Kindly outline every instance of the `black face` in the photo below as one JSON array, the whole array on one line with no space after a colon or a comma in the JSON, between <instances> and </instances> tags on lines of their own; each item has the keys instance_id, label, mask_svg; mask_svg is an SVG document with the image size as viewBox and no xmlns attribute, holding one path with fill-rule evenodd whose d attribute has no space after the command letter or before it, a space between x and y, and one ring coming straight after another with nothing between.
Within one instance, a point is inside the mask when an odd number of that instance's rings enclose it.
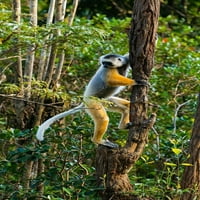
<instances>
[{"instance_id":1,"label":"black face","mask_svg":"<svg viewBox=\"0 0 200 200\"><path fill-rule=\"evenodd\" d=\"M113 63L108 61L103 61L102 63L105 68L108 68L113 66Z\"/></svg>"}]
</instances>

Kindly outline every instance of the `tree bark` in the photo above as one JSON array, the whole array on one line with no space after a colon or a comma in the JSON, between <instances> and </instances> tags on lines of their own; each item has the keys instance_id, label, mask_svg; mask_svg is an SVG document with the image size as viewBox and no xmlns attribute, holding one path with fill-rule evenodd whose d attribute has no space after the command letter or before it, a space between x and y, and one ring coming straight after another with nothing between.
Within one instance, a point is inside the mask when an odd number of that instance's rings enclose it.
<instances>
[{"instance_id":1,"label":"tree bark","mask_svg":"<svg viewBox=\"0 0 200 200\"><path fill-rule=\"evenodd\" d=\"M43 80L43 78L45 70L45 65L47 62L47 57L49 49L49 48L46 44L42 50L41 49L41 54L40 58L38 71L37 75L37 79L39 80ZM48 27L48 25L52 24L53 20L54 13L55 7L55 0L51 0L50 3L48 11L47 20L46 24ZM48 40L50 36L48 36L50 35L46 36L45 40Z\"/></svg>"},{"instance_id":2,"label":"tree bark","mask_svg":"<svg viewBox=\"0 0 200 200\"><path fill-rule=\"evenodd\" d=\"M63 63L64 65L65 52L62 50L60 54L58 54L59 61L54 72L55 64L56 66L55 62L57 55L57 46L58 45L54 44L50 47L46 47L43 51L45 55L45 60L48 60L48 65L45 71L44 66L44 62L42 62L43 66L42 71L43 69L43 73L46 72L45 78L47 83L49 87L56 85L56 84L60 77L62 71ZM52 0L50 6L48 14L47 23L48 24L52 23L53 15L55 9L55 23L64 21L66 7L67 1L65 0L58 0L56 1ZM39 125L41 121L42 115L43 112L45 108L41 105L39 105L37 109L38 118L36 120L36 125ZM42 174L45 170L44 159L39 159L38 162L38 175ZM42 197L44 190L44 184L42 181L38 186L38 191L41 197L38 197L37 200L43 199L42 198ZM56 34L59 36L62 32L58 29ZM45 98L40 98L41 102L44 102ZM40 78L42 78L42 74L41 73ZM47 54L47 52L48 51L51 53ZM42 156L45 157L45 154Z\"/></svg>"},{"instance_id":3,"label":"tree bark","mask_svg":"<svg viewBox=\"0 0 200 200\"><path fill-rule=\"evenodd\" d=\"M117 149L110 149L101 145L97 148L96 161L96 172L99 185L105 186L105 190L102 194L102 199L124 199L128 200L139 199L129 193L133 191L133 189L128 177L128 173L134 164L138 159L142 153L147 140L149 130L151 129L155 121L156 116L153 113L149 118L147 117L148 101L147 95L148 91L148 87L144 85L137 85L132 88L130 116L131 127L129 133L126 144L124 147ZM149 80L150 75L153 65L154 52L160 5L160 1L158 0L147 1L143 0L135 0L134 2L131 28L130 35L130 64L132 68L133 76L134 80Z\"/></svg>"},{"instance_id":4,"label":"tree bark","mask_svg":"<svg viewBox=\"0 0 200 200\"><path fill-rule=\"evenodd\" d=\"M16 69L17 74L16 75L16 83L17 81L20 85L21 91L20 90L20 95L23 95L23 77L22 62L21 49L19 46L17 50L18 52L18 53ZM14 21L16 21L20 26L21 18L21 0L13 0L13 17ZM20 28L18 26L18 32L20 32Z\"/></svg>"},{"instance_id":5,"label":"tree bark","mask_svg":"<svg viewBox=\"0 0 200 200\"><path fill-rule=\"evenodd\" d=\"M183 194L181 198L181 200L187 200L200 199L200 93L199 95L198 104L196 113L195 120L192 132L192 136L191 137L189 153L190 157L188 161L191 165L186 167L184 172L183 175L181 185L183 190L184 189L189 189L189 192Z\"/></svg>"},{"instance_id":6,"label":"tree bark","mask_svg":"<svg viewBox=\"0 0 200 200\"><path fill-rule=\"evenodd\" d=\"M19 46L17 50L18 53L16 69L16 83L20 85L20 91L18 95L19 96L23 96L24 94L23 77L22 62L21 49ZM16 119L17 127L23 128L25 127L24 122L24 112L23 114L24 108L24 102L22 101L15 100L14 103L15 110L17 118L16 116ZM13 0L13 17L14 21L16 21L20 26L21 18L21 0ZM20 32L20 27L18 27L18 32ZM18 41L18 38L15 39Z\"/></svg>"},{"instance_id":7,"label":"tree bark","mask_svg":"<svg viewBox=\"0 0 200 200\"><path fill-rule=\"evenodd\" d=\"M59 58L59 62L56 68L55 72L53 71L55 66L55 61L57 54L57 45L55 44L51 46L50 60L49 58L48 68L46 72L45 81L47 81L48 85L52 84L51 83L55 84L56 83L55 80L57 81L60 76L62 69L64 61L65 54L63 50L58 56ZM59 0L55 2L55 23L59 22L63 22L64 21L66 5L67 1L65 0ZM62 33L58 29L56 35L58 36ZM57 73L59 74L56 74Z\"/></svg>"},{"instance_id":8,"label":"tree bark","mask_svg":"<svg viewBox=\"0 0 200 200\"><path fill-rule=\"evenodd\" d=\"M28 100L30 98L31 94L31 84L33 72L33 69L35 57L35 44L33 44L28 47L28 48L26 61L24 73L24 77L26 82L27 82L27 86L25 90L25 96ZM32 27L36 27L37 25L37 15L38 1L36 0L31 0L29 1L30 7L30 23Z\"/></svg>"},{"instance_id":9,"label":"tree bark","mask_svg":"<svg viewBox=\"0 0 200 200\"><path fill-rule=\"evenodd\" d=\"M35 56L35 44L31 44L28 48L24 72L24 79L26 83L26 87L24 90L24 96L27 100L31 98L31 87L32 81L33 71ZM16 113L19 112L17 117L20 119L21 125L24 126L19 128L23 129L26 128L30 128L31 126L30 124L33 117L34 110L33 105L27 104L27 105L22 101L15 107L19 107L20 108L16 109ZM23 175L23 179L24 185L23 183L24 189L27 193L28 192L30 188L30 182L32 178L32 171L34 162L30 160L27 160L25 164L25 169ZM37 16L38 0L31 0L29 1L30 11L30 23L32 27L36 27L37 25ZM25 196L24 200L28 199Z\"/></svg>"},{"instance_id":10,"label":"tree bark","mask_svg":"<svg viewBox=\"0 0 200 200\"><path fill-rule=\"evenodd\" d=\"M69 24L70 27L73 23L74 19L78 6L79 0L73 0L73 9L71 11L68 24Z\"/></svg>"},{"instance_id":11,"label":"tree bark","mask_svg":"<svg viewBox=\"0 0 200 200\"><path fill-rule=\"evenodd\" d=\"M58 59L59 61L56 67L55 73L53 77L52 78L52 83L54 87L57 87L57 82L59 81L61 74L64 63L65 57L65 53L63 49L58 55ZM66 0L62 0L64 1L61 1L60 5L57 6L56 15L56 22L63 22L65 17L65 13L67 1ZM57 35L61 35L61 33L59 29Z\"/></svg>"},{"instance_id":12,"label":"tree bark","mask_svg":"<svg viewBox=\"0 0 200 200\"><path fill-rule=\"evenodd\" d=\"M33 163L35 162L31 161L26 161L24 168L23 177L22 175L23 180L22 180L24 188L24 190L27 194L28 193L30 186L30 181L32 177L32 171ZM23 200L27 200L27 197L24 197Z\"/></svg>"}]
</instances>

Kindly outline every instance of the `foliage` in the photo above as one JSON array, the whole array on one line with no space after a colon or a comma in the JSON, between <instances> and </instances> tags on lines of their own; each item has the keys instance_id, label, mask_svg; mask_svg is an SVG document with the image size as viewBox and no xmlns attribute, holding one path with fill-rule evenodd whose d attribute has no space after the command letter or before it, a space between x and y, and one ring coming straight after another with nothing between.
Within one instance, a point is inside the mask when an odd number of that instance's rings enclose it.
<instances>
[{"instance_id":1,"label":"foliage","mask_svg":"<svg viewBox=\"0 0 200 200\"><path fill-rule=\"evenodd\" d=\"M149 192L149 196L154 196L158 199L171 199L175 196L179 197L184 191L180 189L180 183L181 177L184 167L188 165L187 160L188 156L187 152L188 148L188 142L191 133L196 107L197 95L199 91L200 75L199 77L200 64L198 48L199 36L194 34L195 30L189 26L182 24L178 20L171 16L166 17L168 18L160 18L159 35L159 39L157 45L155 64L155 67L151 76L151 85L149 93L149 99L152 104L149 111L157 113L157 122L149 137L149 142L142 158L137 164L136 171L137 177L136 182L140 182L137 186L140 194L145 192L146 196Z\"/></svg>"},{"instance_id":2,"label":"foliage","mask_svg":"<svg viewBox=\"0 0 200 200\"><path fill-rule=\"evenodd\" d=\"M188 141L191 131L196 105L196 95L199 91L200 65L198 51L199 38L197 29L172 16L160 19L159 36L156 53L155 68L151 76L149 94L150 112L157 112L157 122L149 137L149 142L142 157L131 172L135 192L141 196L149 196L159 199L171 199L175 196L179 196L184 191L180 189L180 180L183 168L187 163L187 153ZM2 109L0 121L0 156L1 160L0 181L0 199L34 199L38 196L38 187L42 182L44 186L43 199L97 199L96 194L101 188L95 188L94 171L94 151L95 147L90 141L93 125L88 115L78 114L68 118L64 125L60 124L49 129L45 135L45 141L41 144L37 143L34 138L36 128L22 131L8 126L8 119L7 112L12 112L12 102L9 107ZM129 26L130 19L119 20L114 18L110 19L103 15L96 15L90 20L84 17L75 19L74 26L70 27L63 23L59 23L46 27L42 25L35 28L30 28L26 20L20 25L20 32L17 31L18 25L12 21L10 9L0 4L6 12L0 12L0 23L1 27L0 38L1 45L0 50L0 71L7 76L7 80L0 85L0 93L6 95L17 95L20 85L16 84L14 79L15 67L17 53L15 47L21 46L22 54L26 54L27 46L32 43L36 43L36 58L39 54L44 45L58 44L58 51L65 50L67 56L61 82L62 87L49 89L43 81L32 80L33 87L32 94L35 98L46 96L50 98L57 98L63 102L68 101L74 102L75 97L80 96L88 80L97 69L99 56L111 52L123 54L128 51L127 27ZM20 175L24 172L27 161L37 162L44 158L45 169L43 173L31 176L31 191L26 191L23 185L23 179ZM107 136L122 145L126 142L127 131L120 131L116 129L119 119L119 115L110 114L111 120ZM62 35L47 39L47 35L51 36L57 29L61 30ZM124 96L128 95L127 90Z\"/></svg>"},{"instance_id":3,"label":"foliage","mask_svg":"<svg viewBox=\"0 0 200 200\"><path fill-rule=\"evenodd\" d=\"M82 0L80 3L78 10L78 16L86 16L89 18L91 18L96 15L96 13L106 14L109 18L115 17L120 18L118 17L123 18L128 16L131 17L132 13L132 9L134 1L130 0L118 1L115 0L111 1L101 0L103 1L93 0ZM176 18L183 20L187 23L190 24L198 26L199 24L198 15L200 3L196 0L185 1L179 0L174 1L166 0L165 1L161 1L161 16L164 17L171 15L176 16Z\"/></svg>"},{"instance_id":4,"label":"foliage","mask_svg":"<svg viewBox=\"0 0 200 200\"><path fill-rule=\"evenodd\" d=\"M85 138L91 130L87 130L83 128L82 117L77 117L72 125L66 128L55 128L52 132L52 130L47 133L47 140L40 144L35 141L34 137L36 129L23 131L11 129L6 131L1 131L1 137L0 144L2 148L0 166L1 164L0 177L1 184L0 187L0 199L24 199L22 198L35 199L38 195L37 188L40 183L44 181L45 189L43 197L45 199L74 199L75 197L79 199L89 199L94 196L99 189L95 187L94 170L90 165L95 161L91 158L94 153L94 145L88 142ZM38 161L38 159L44 159L46 169L45 172L36 177L34 176L31 182L31 191L27 192L23 186L23 178L21 175L25 169L25 163L28 161ZM26 145L22 144L26 140L32 141ZM61 133L64 135L56 134L57 133ZM76 124L82 124L79 126Z\"/></svg>"}]
</instances>

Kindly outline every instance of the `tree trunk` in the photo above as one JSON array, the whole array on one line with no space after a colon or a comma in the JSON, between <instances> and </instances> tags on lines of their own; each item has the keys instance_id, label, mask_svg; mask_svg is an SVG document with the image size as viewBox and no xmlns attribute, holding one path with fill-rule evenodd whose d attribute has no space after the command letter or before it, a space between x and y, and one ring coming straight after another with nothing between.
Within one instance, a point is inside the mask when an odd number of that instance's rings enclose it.
<instances>
[{"instance_id":1,"label":"tree trunk","mask_svg":"<svg viewBox=\"0 0 200 200\"><path fill-rule=\"evenodd\" d=\"M189 189L189 192L183 194L181 198L181 200L187 200L200 199L200 95L199 93L198 105L193 128L192 133L190 144L190 149L189 151L190 157L188 161L191 165L192 166L187 166L183 174L182 181L181 183L182 189Z\"/></svg>"},{"instance_id":2,"label":"tree trunk","mask_svg":"<svg viewBox=\"0 0 200 200\"><path fill-rule=\"evenodd\" d=\"M58 81L60 77L64 63L65 53L63 49L61 52L58 52L56 43L51 46L45 48L42 53L44 54L46 58L45 59L43 63L42 61L42 69L44 74L45 72L45 76L43 73L44 78L48 84L48 87L54 87ZM64 21L65 14L67 1L65 0L58 0L56 1L52 0L50 5L48 14L47 23L48 24L52 23L53 16L54 10L55 12L55 23ZM40 105L38 106L37 107L37 115L38 117L36 121L36 125L39 125L41 121L43 111L45 110L44 106ZM45 170L44 159L38 159L38 175L42 174ZM41 197L38 197L37 200L43 199L42 198L42 197L44 190L44 184L42 181L38 186L38 191ZM47 67L48 68L44 69L44 65L45 61L48 61ZM56 34L59 36L62 33L58 29ZM41 97L40 101L43 103L45 99ZM56 66L56 57L58 57L58 63ZM42 74L38 77L42 78ZM43 156L45 159L45 154L43 154ZM55 65L56 67L55 71L54 72ZM49 53L46 52L50 51L49 52Z\"/></svg>"},{"instance_id":3,"label":"tree trunk","mask_svg":"<svg viewBox=\"0 0 200 200\"><path fill-rule=\"evenodd\" d=\"M65 53L63 49L60 53L59 51L58 58L59 61L56 67L55 73L52 78L52 83L53 87L57 87L57 82L59 81L61 74L64 63L65 57ZM66 4L67 2L66 0L62 0L59 2L58 0L56 8L56 14L55 18L56 22L63 22L65 17ZM61 35L61 33L59 29L57 32L58 35Z\"/></svg>"},{"instance_id":4,"label":"tree trunk","mask_svg":"<svg viewBox=\"0 0 200 200\"><path fill-rule=\"evenodd\" d=\"M43 80L43 78L45 70L45 65L47 62L47 57L49 49L49 48L46 44L42 50L41 49L41 54L39 63L39 67L37 75L37 79L39 80ZM55 7L55 0L51 0L50 3L48 11L47 21L46 24L47 26L51 24L52 24L53 20L54 13ZM50 36L48 36L50 35L46 36L45 40L48 40Z\"/></svg>"},{"instance_id":5,"label":"tree trunk","mask_svg":"<svg viewBox=\"0 0 200 200\"><path fill-rule=\"evenodd\" d=\"M73 23L74 19L78 6L79 0L73 0L73 9L71 11L68 24L69 24L70 27Z\"/></svg>"},{"instance_id":6,"label":"tree trunk","mask_svg":"<svg viewBox=\"0 0 200 200\"><path fill-rule=\"evenodd\" d=\"M34 162L30 160L28 161L26 161L24 168L23 177L22 175L23 180L22 180L24 188L24 192L27 193L28 193L30 186L30 181L32 177L32 170L33 164ZM24 197L23 200L27 200L27 197Z\"/></svg>"},{"instance_id":7,"label":"tree trunk","mask_svg":"<svg viewBox=\"0 0 200 200\"><path fill-rule=\"evenodd\" d=\"M18 51L18 55L16 69L16 82L20 84L21 92L20 90L20 95L23 95L23 79L22 62L21 49L19 46L17 50ZM13 17L14 21L16 21L20 26L21 18L21 0L13 0ZM20 32L20 28L18 28L19 33Z\"/></svg>"},{"instance_id":8,"label":"tree trunk","mask_svg":"<svg viewBox=\"0 0 200 200\"><path fill-rule=\"evenodd\" d=\"M151 129L155 121L156 116L153 113L149 119L147 115L148 97L147 99L148 86L138 85L132 88L130 118L131 126L125 147L117 149L110 149L100 145L97 150L96 159L96 171L99 185L105 185L105 190L102 195L102 199L112 199L119 200L123 199L128 200L139 199L129 193L133 190L128 177L128 173L132 166L138 159L142 153L147 140L149 130ZM148 1L144 0L135 0L134 2L132 22L130 34L130 62L132 69L134 80L149 80L150 74L153 67L153 61L155 44L160 4L159 0Z\"/></svg>"},{"instance_id":9,"label":"tree trunk","mask_svg":"<svg viewBox=\"0 0 200 200\"><path fill-rule=\"evenodd\" d=\"M28 48L26 61L24 75L26 83L27 81L27 86L25 90L25 97L29 99L31 94L31 84L33 72L33 69L35 57L35 44L33 44L28 47ZM31 26L36 27L37 25L37 15L38 1L36 0L31 0L29 1L30 7L30 16L31 16L30 20Z\"/></svg>"},{"instance_id":10,"label":"tree trunk","mask_svg":"<svg viewBox=\"0 0 200 200\"><path fill-rule=\"evenodd\" d=\"M23 78L22 61L21 53L21 49L19 46L17 50L18 52L17 62L16 69L16 84L17 82L20 86L20 90L21 89L18 95L20 97L24 95ZM25 102L16 100L14 103L16 114L17 117L16 118L17 127L22 128L26 127L25 126L24 121L24 103ZM16 21L20 26L21 18L21 0L13 0L13 17L14 21ZM19 27L18 30L19 31L20 31ZM17 41L19 40L17 39L16 39Z\"/></svg>"},{"instance_id":11,"label":"tree trunk","mask_svg":"<svg viewBox=\"0 0 200 200\"><path fill-rule=\"evenodd\" d=\"M24 72L24 79L26 83L26 86L24 90L24 96L28 101L31 97L31 86L32 82L33 70L35 58L35 44L31 44L28 48ZM21 125L22 125L21 129L27 128L31 128L32 126L30 125L34 114L34 109L33 105L28 104L26 105L23 100L17 104L16 105L16 113L19 112L17 118L20 119ZM30 188L30 184L32 177L32 171L34 163L33 161L29 160L25 162L25 169L23 175L23 183L24 189L27 193L28 192ZM37 25L37 16L38 0L31 0L29 1L30 9L30 23L32 27L36 27ZM24 200L28 198L24 197Z\"/></svg>"}]
</instances>

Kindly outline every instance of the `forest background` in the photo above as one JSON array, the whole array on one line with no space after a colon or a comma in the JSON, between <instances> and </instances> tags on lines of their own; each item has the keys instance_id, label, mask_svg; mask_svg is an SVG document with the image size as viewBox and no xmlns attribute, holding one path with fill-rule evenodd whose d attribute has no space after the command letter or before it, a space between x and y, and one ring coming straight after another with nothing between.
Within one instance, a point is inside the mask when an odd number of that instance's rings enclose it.
<instances>
[{"instance_id":1,"label":"forest background","mask_svg":"<svg viewBox=\"0 0 200 200\"><path fill-rule=\"evenodd\" d=\"M95 146L90 140L93 129L93 125L89 117L82 113L70 117L49 129L45 135L45 140L42 145L35 141L35 133L39 124L47 118L77 105L81 102L85 86L98 67L98 60L101 55L108 53L124 54L128 52L128 34L132 12L133 2L127 0L122 2L114 1L97 1L81 0L78 6L75 18L73 16L76 1L67 1L65 14L60 13L58 3L52 21L48 13L52 1L38 1L37 12L38 18L31 17L28 1L21 1L21 11L20 20L14 6L14 2L3 0L0 4L0 117L0 199L36 199L40 195L45 199L97 199L96 192L102 188L97 188L95 184L94 166ZM177 199L185 192L180 185L184 167L188 165L188 147L196 110L197 96L199 92L200 65L199 56L199 9L200 3L196 1L187 1L183 0L173 1L161 1L161 9L155 60L155 65L151 76L149 94L150 109L157 114L157 121L150 133L148 143L142 156L131 171L130 176L136 194L142 197L151 197L157 199ZM107 136L111 140L123 145L126 141L127 131L117 130L119 115L109 113L111 120ZM129 99L130 91L126 89L121 95Z\"/></svg>"}]
</instances>

